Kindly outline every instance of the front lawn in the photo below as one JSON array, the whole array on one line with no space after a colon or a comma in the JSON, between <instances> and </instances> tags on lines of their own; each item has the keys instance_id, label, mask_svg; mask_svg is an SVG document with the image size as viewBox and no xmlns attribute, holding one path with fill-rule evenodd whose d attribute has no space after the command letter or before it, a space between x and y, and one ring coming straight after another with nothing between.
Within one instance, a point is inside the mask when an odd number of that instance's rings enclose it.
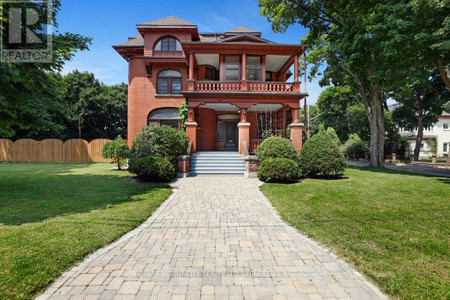
<instances>
[{"instance_id":1,"label":"front lawn","mask_svg":"<svg viewBox=\"0 0 450 300\"><path fill-rule=\"evenodd\" d=\"M420 298L448 299L450 295L449 276L449 230L450 178L433 177L384 169L380 170L371 168L350 168L345 172L348 179L332 180L307 179L300 183L291 185L281 184L264 184L261 189L286 221L292 224L304 233L328 247L341 257L355 265L357 269L376 282L383 291L391 295L405 299Z\"/></svg>"},{"instance_id":2,"label":"front lawn","mask_svg":"<svg viewBox=\"0 0 450 300\"><path fill-rule=\"evenodd\" d=\"M107 164L37 164L29 163L17 164L1 163L0 168L0 298L31 298L44 289L54 279L88 254L111 242L132 229L149 217L152 213L171 193L170 187L166 185L139 185L130 183L128 179L129 173L125 171L114 171L107 169L111 166Z\"/></svg>"}]
</instances>

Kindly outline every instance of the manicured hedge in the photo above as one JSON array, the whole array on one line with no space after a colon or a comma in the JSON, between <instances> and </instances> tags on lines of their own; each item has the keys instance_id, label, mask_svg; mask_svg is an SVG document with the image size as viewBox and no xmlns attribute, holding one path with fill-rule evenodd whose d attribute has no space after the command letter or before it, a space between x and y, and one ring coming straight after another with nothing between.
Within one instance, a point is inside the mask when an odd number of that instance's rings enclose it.
<instances>
[{"instance_id":1,"label":"manicured hedge","mask_svg":"<svg viewBox=\"0 0 450 300\"><path fill-rule=\"evenodd\" d=\"M257 173L258 178L262 181L267 182L274 182L283 183L294 182L298 180L300 176L298 164L294 160L283 158L268 158L263 161L259 167Z\"/></svg>"},{"instance_id":2,"label":"manicured hedge","mask_svg":"<svg viewBox=\"0 0 450 300\"><path fill-rule=\"evenodd\" d=\"M291 141L285 138L279 137L269 137L262 142L258 147L256 151L256 155L257 155L261 162L269 158L283 158L290 159L296 161L297 159L297 152L293 145Z\"/></svg>"},{"instance_id":3,"label":"manicured hedge","mask_svg":"<svg viewBox=\"0 0 450 300\"><path fill-rule=\"evenodd\" d=\"M173 165L168 159L160 157L154 156L146 156L138 159L131 164L130 163L129 170L130 172L137 175L140 178L146 181L162 181L166 182L169 181L175 177L175 170Z\"/></svg>"},{"instance_id":4,"label":"manicured hedge","mask_svg":"<svg viewBox=\"0 0 450 300\"><path fill-rule=\"evenodd\" d=\"M307 177L313 177L317 176L328 177L334 177L343 175L346 164L346 160L342 152L336 142L323 130L321 130L307 141L304 145L299 155L299 164L302 176Z\"/></svg>"},{"instance_id":5,"label":"manicured hedge","mask_svg":"<svg viewBox=\"0 0 450 300\"><path fill-rule=\"evenodd\" d=\"M188 139L184 131L181 131L169 126L163 126L151 125L143 128L137 135L133 143L130 155L129 164L133 164L137 159L148 156L159 156L168 159L175 166L177 156L186 154L187 145Z\"/></svg>"}]
</instances>

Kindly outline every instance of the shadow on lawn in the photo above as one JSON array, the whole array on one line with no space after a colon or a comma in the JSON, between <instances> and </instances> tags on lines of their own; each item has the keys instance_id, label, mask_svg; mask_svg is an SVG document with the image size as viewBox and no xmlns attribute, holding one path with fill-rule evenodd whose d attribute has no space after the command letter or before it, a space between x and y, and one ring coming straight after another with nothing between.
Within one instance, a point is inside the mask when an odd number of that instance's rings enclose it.
<instances>
[{"instance_id":1,"label":"shadow on lawn","mask_svg":"<svg viewBox=\"0 0 450 300\"><path fill-rule=\"evenodd\" d=\"M0 168L0 224L9 225L21 225L25 223L38 222L61 215L83 213L98 209L103 209L109 206L131 201L140 201L145 198L139 196L147 193L169 188L167 184L147 185L140 185L132 184L126 176L122 177L108 174L107 170L102 174L83 172L83 168L87 168L90 164L54 164L50 165L42 164L10 164L14 167Z\"/></svg>"},{"instance_id":2,"label":"shadow on lawn","mask_svg":"<svg viewBox=\"0 0 450 300\"><path fill-rule=\"evenodd\" d=\"M418 173L406 170L397 170L386 168L378 168L366 166L352 166L348 165L347 168L350 169L362 170L377 173L391 174L400 175L411 176L436 178L445 183L447 183L445 178L447 177L444 176L437 175Z\"/></svg>"}]
</instances>

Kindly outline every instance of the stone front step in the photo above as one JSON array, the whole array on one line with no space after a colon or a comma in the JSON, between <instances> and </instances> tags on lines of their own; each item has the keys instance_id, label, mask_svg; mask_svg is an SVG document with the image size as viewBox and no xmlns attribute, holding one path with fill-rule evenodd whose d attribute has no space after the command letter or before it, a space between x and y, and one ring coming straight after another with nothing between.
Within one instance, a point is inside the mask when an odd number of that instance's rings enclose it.
<instances>
[{"instance_id":1,"label":"stone front step","mask_svg":"<svg viewBox=\"0 0 450 300\"><path fill-rule=\"evenodd\" d=\"M190 172L192 176L199 175L205 175L209 174L214 175L218 175L222 174L227 175L243 175L245 170L244 160L238 152L205 151L203 152L201 151L196 153L191 156Z\"/></svg>"}]
</instances>

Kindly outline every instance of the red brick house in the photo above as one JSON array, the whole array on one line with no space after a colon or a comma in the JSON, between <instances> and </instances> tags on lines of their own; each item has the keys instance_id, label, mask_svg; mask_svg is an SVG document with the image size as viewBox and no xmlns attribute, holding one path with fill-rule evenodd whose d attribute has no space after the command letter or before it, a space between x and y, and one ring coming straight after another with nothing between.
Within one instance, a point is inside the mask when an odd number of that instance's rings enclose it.
<instances>
[{"instance_id":1,"label":"red brick house","mask_svg":"<svg viewBox=\"0 0 450 300\"><path fill-rule=\"evenodd\" d=\"M300 100L308 95L301 92L298 71L298 59L308 46L297 44L279 44L262 38L260 32L242 26L220 33L199 33L196 25L174 16L137 24L138 34L129 38L127 42L112 47L129 63L128 111L128 140L130 145L143 126L150 124L165 124L180 128L180 120L177 107L186 99L188 104L188 120L186 124L186 131L189 138L193 143L191 151L236 150L243 154L245 142L250 151L254 150L267 134L289 137L299 151L302 146L302 125L299 121ZM293 82L287 82L292 76ZM294 65L294 72L289 71Z\"/></svg>"}]
</instances>

